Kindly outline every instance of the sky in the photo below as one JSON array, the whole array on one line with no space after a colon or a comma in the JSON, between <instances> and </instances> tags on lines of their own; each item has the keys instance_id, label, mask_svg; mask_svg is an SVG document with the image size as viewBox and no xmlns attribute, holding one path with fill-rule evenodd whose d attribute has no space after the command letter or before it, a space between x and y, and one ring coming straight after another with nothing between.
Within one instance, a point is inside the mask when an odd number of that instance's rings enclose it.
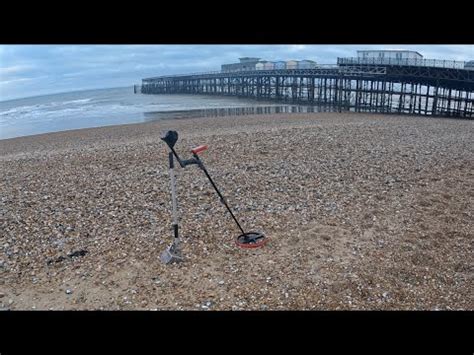
<instances>
[{"instance_id":1,"label":"sky","mask_svg":"<svg viewBox=\"0 0 474 355\"><path fill-rule=\"evenodd\" d=\"M258 57L271 61L296 59L294 60L309 59L321 64L335 64L338 57L356 57L356 51L362 49L405 49L419 51L426 59L460 60L458 61L474 60L474 45L361 45L0 45L0 101L18 98L81 90L131 86L140 83L142 78L170 74L188 73L220 70L220 64L238 62L239 57Z\"/></svg>"}]
</instances>

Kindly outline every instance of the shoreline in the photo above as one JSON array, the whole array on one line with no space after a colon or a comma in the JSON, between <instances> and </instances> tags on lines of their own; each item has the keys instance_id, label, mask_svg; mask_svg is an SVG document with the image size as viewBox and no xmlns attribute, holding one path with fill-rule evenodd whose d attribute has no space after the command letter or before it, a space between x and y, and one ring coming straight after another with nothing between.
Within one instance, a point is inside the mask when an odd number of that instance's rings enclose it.
<instances>
[{"instance_id":1,"label":"shoreline","mask_svg":"<svg viewBox=\"0 0 474 355\"><path fill-rule=\"evenodd\" d=\"M71 132L110 128L122 127L140 125L152 124L158 121L177 120L191 120L195 119L199 120L209 118L236 118L244 116L257 116L288 115L292 116L297 115L315 115L326 114L349 115L364 115L384 117L389 117L393 116L411 118L417 119L415 118L430 120L451 120L470 121L470 119L446 116L438 116L432 117L406 114L400 115L396 113L382 113L384 114L373 112L353 112L349 111L345 112L325 111L320 111L316 112L286 112L268 113L248 114L213 116L172 117L168 118L161 117L156 119L150 119L143 122L120 123L102 126L87 127L81 128L76 128L59 131L47 132L22 136L0 139L0 143L7 141L13 141L19 139L33 139L36 137L40 137L53 134L59 134ZM175 113L211 110L222 110L220 109L194 109L190 110L169 111ZM155 114L165 115L168 111L158 111L149 113L150 115ZM225 110L234 109L232 108L225 108ZM295 106L303 106L305 105L293 105ZM242 107L245 109L249 107ZM239 107L238 109L243 109Z\"/></svg>"},{"instance_id":2,"label":"shoreline","mask_svg":"<svg viewBox=\"0 0 474 355\"><path fill-rule=\"evenodd\" d=\"M472 143L474 128L469 120L355 113L304 113L164 120L57 132L0 140L0 206L3 213L0 219L1 239L0 263L4 281L0 286L0 309L158 309L273 310L328 309L393 310L474 309L471 296L472 255L470 251L473 235L471 221L474 149ZM170 266L160 264L159 254L172 240L166 148L160 139L161 130L176 129L180 136L176 147L182 158L189 158L189 148L208 143L209 149L202 157L206 167L246 230L263 230L270 239L265 247L251 251L235 248L236 229L206 179L197 168L175 169L178 181L178 204L185 262ZM88 253L70 259L67 254L83 250Z\"/></svg>"},{"instance_id":3,"label":"shoreline","mask_svg":"<svg viewBox=\"0 0 474 355\"><path fill-rule=\"evenodd\" d=\"M276 120L280 117L284 119L299 118L309 118L315 115L316 118L323 114L339 115L348 115L352 116L354 113L347 112L343 113L329 112L319 112L317 113L289 113L246 115L206 117L163 118L144 122L128 123L112 125L82 128L59 131L2 139L0 139L0 153L8 150L7 148L11 148L10 144L26 144L30 143L34 145L36 140L45 141L51 140L56 141L63 139L73 139L82 137L87 139L87 135L107 135L108 131L113 132L113 135L121 134L125 137L127 132L134 132L138 135L143 135L144 132L147 132L141 128L147 126L156 127L163 123L165 127L173 127L175 121L177 126L181 126L181 122L186 122L199 124L210 120L215 124L219 124L219 121L244 119L252 121L260 117L272 120ZM0 154L0 158L3 156ZM21 151L16 152L21 153Z\"/></svg>"}]
</instances>

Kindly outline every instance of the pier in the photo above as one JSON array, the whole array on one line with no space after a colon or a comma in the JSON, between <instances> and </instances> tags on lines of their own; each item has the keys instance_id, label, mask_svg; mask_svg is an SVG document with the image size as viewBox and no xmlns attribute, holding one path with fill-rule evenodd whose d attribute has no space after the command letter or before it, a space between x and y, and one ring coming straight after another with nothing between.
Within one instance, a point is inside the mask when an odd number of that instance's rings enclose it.
<instances>
[{"instance_id":1,"label":"pier","mask_svg":"<svg viewBox=\"0 0 474 355\"><path fill-rule=\"evenodd\" d=\"M413 60L338 58L336 65L318 65L314 68L306 69L255 69L236 71L221 71L163 76L142 79L141 85L134 85L134 93L151 94L190 94L232 96L276 101L295 104L322 105L333 108L338 111L408 114L412 115L473 118L474 110L474 70L467 68L465 62L423 59Z\"/></svg>"}]
</instances>

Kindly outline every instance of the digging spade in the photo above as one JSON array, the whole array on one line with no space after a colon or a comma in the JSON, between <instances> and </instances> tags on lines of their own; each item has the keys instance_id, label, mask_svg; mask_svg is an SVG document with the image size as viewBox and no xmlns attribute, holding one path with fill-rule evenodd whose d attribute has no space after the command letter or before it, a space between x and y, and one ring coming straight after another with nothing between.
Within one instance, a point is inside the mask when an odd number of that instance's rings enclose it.
<instances>
[{"instance_id":1,"label":"digging spade","mask_svg":"<svg viewBox=\"0 0 474 355\"><path fill-rule=\"evenodd\" d=\"M169 131L161 137L167 144L171 150L169 153L169 171L171 187L172 207L172 223L174 235L173 241L169 247L165 250L164 250L160 256L161 261L166 264L182 261L183 259L179 247L179 242L178 221L177 210L176 187L176 181L174 173L174 154L176 154L173 148L178 138L178 133L173 131Z\"/></svg>"}]
</instances>

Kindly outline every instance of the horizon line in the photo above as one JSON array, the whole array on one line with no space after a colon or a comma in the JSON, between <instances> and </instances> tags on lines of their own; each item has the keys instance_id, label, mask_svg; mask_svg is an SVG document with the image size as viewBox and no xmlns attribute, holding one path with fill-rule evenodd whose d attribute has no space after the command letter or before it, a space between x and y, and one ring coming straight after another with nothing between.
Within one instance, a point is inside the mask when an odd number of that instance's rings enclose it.
<instances>
[{"instance_id":1,"label":"horizon line","mask_svg":"<svg viewBox=\"0 0 474 355\"><path fill-rule=\"evenodd\" d=\"M48 96L61 94L79 92L87 91L100 90L116 89L129 87L128 84L127 86L109 87L94 88L65 91L54 92L50 93L37 95L29 96L18 97L5 100L0 99L0 103L3 103L18 100L34 98ZM133 88L133 84L129 86Z\"/></svg>"}]
</instances>

